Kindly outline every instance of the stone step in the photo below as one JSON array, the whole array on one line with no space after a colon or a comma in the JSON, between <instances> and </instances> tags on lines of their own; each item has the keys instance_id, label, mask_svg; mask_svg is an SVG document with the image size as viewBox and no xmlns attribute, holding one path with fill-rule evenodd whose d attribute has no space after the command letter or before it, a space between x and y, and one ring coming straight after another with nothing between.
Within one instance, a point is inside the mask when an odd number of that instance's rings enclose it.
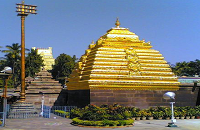
<instances>
[{"instance_id":1,"label":"stone step","mask_svg":"<svg viewBox=\"0 0 200 130\"><path fill-rule=\"evenodd\" d=\"M27 87L29 89L27 90L32 89L62 89L64 87L60 86L53 86L49 87L45 86L31 86Z\"/></svg>"},{"instance_id":2,"label":"stone step","mask_svg":"<svg viewBox=\"0 0 200 130\"><path fill-rule=\"evenodd\" d=\"M48 88L51 87L49 88L60 87L61 89L62 86L60 84L56 85L46 85L43 84L39 85L31 85L26 88L30 87L34 87L37 88L44 87Z\"/></svg>"},{"instance_id":3,"label":"stone step","mask_svg":"<svg viewBox=\"0 0 200 130\"><path fill-rule=\"evenodd\" d=\"M20 119L33 118L38 118L39 117L39 113L34 112L36 113L26 112L16 112L14 113L9 113L7 118L12 119Z\"/></svg>"},{"instance_id":4,"label":"stone step","mask_svg":"<svg viewBox=\"0 0 200 130\"><path fill-rule=\"evenodd\" d=\"M31 110L33 112L37 111L36 110L33 104L34 103L16 103L12 105L11 104L10 111L10 112L18 110L17 111L21 110L19 111L24 111L22 110L26 111L26 110L30 111Z\"/></svg>"},{"instance_id":5,"label":"stone step","mask_svg":"<svg viewBox=\"0 0 200 130\"><path fill-rule=\"evenodd\" d=\"M52 93L52 94L56 93L60 93L62 91L60 89L56 90L57 89L38 89L40 90L36 89L32 89L34 90L26 90L26 93L35 93L39 94L40 92L47 93Z\"/></svg>"},{"instance_id":6,"label":"stone step","mask_svg":"<svg viewBox=\"0 0 200 130\"><path fill-rule=\"evenodd\" d=\"M61 83L50 81L45 81L47 80L43 81L39 81L31 82L31 84L53 84L51 85L55 84L59 84Z\"/></svg>"},{"instance_id":7,"label":"stone step","mask_svg":"<svg viewBox=\"0 0 200 130\"><path fill-rule=\"evenodd\" d=\"M12 105L11 104L10 110L8 114L8 118L25 118L38 117L39 115L39 111L34 107L33 103L26 102L20 103L18 102L16 103Z\"/></svg>"},{"instance_id":8,"label":"stone step","mask_svg":"<svg viewBox=\"0 0 200 130\"><path fill-rule=\"evenodd\" d=\"M34 109L34 106L12 106L11 109Z\"/></svg>"}]
</instances>

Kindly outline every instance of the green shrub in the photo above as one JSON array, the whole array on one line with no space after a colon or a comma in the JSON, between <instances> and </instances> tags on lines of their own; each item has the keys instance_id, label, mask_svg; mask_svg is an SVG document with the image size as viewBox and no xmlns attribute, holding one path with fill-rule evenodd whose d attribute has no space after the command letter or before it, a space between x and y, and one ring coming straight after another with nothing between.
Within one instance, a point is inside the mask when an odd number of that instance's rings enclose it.
<instances>
[{"instance_id":1,"label":"green shrub","mask_svg":"<svg viewBox=\"0 0 200 130\"><path fill-rule=\"evenodd\" d=\"M111 116L110 119L113 120L123 120L125 118L120 114L115 114Z\"/></svg>"},{"instance_id":2,"label":"green shrub","mask_svg":"<svg viewBox=\"0 0 200 130\"><path fill-rule=\"evenodd\" d=\"M126 120L118 120L120 126L131 125L134 123L134 120L130 119Z\"/></svg>"},{"instance_id":3,"label":"green shrub","mask_svg":"<svg viewBox=\"0 0 200 130\"><path fill-rule=\"evenodd\" d=\"M133 107L131 110L132 117L137 117L138 116L137 113L141 110L138 108Z\"/></svg>"},{"instance_id":4,"label":"green shrub","mask_svg":"<svg viewBox=\"0 0 200 130\"><path fill-rule=\"evenodd\" d=\"M200 105L195 107L196 112L196 116L200 116Z\"/></svg>"},{"instance_id":5,"label":"green shrub","mask_svg":"<svg viewBox=\"0 0 200 130\"><path fill-rule=\"evenodd\" d=\"M174 116L177 117L181 117L181 112L176 110L174 112Z\"/></svg>"},{"instance_id":6,"label":"green shrub","mask_svg":"<svg viewBox=\"0 0 200 130\"><path fill-rule=\"evenodd\" d=\"M128 119L132 117L132 115L131 111L126 110L128 109L132 109L129 107L123 107L117 104L113 104L115 105L109 105L111 106L106 105L102 105L99 107L95 105L89 105L84 108L80 109L74 109L71 111L70 118L73 118L78 117L83 120L98 121L107 119L108 120L119 120Z\"/></svg>"},{"instance_id":7,"label":"green shrub","mask_svg":"<svg viewBox=\"0 0 200 130\"><path fill-rule=\"evenodd\" d=\"M55 113L59 113L66 116L66 118L69 118L70 113L68 112L67 112L60 110L55 110Z\"/></svg>"},{"instance_id":8,"label":"green shrub","mask_svg":"<svg viewBox=\"0 0 200 130\"><path fill-rule=\"evenodd\" d=\"M172 115L171 109L167 107L164 109L164 113L163 116L166 117L171 117Z\"/></svg>"},{"instance_id":9,"label":"green shrub","mask_svg":"<svg viewBox=\"0 0 200 130\"><path fill-rule=\"evenodd\" d=\"M163 117L164 113L163 111L158 111L160 112L156 111L154 112L153 113L153 117L156 119L160 118L158 117Z\"/></svg>"},{"instance_id":10,"label":"green shrub","mask_svg":"<svg viewBox=\"0 0 200 130\"><path fill-rule=\"evenodd\" d=\"M138 117L146 117L151 113L146 112L148 111L144 109L138 112Z\"/></svg>"},{"instance_id":11,"label":"green shrub","mask_svg":"<svg viewBox=\"0 0 200 130\"><path fill-rule=\"evenodd\" d=\"M186 116L196 116L197 112L194 108L191 108L186 111Z\"/></svg>"},{"instance_id":12,"label":"green shrub","mask_svg":"<svg viewBox=\"0 0 200 130\"><path fill-rule=\"evenodd\" d=\"M126 110L126 111L122 113L122 115L124 119L128 119L132 117L132 116L131 112ZM118 120L119 120L119 119L118 118Z\"/></svg>"},{"instance_id":13,"label":"green shrub","mask_svg":"<svg viewBox=\"0 0 200 130\"><path fill-rule=\"evenodd\" d=\"M115 120L117 121L109 120L95 121L82 120L78 118L76 118L72 119L73 122L71 123L75 124L89 126L119 126L132 125L134 121L134 120L131 119L127 120Z\"/></svg>"},{"instance_id":14,"label":"green shrub","mask_svg":"<svg viewBox=\"0 0 200 130\"><path fill-rule=\"evenodd\" d=\"M72 121L73 124L77 124L82 125L83 124L83 120L81 120L78 118L73 118Z\"/></svg>"},{"instance_id":15,"label":"green shrub","mask_svg":"<svg viewBox=\"0 0 200 130\"><path fill-rule=\"evenodd\" d=\"M74 108L76 109L72 109L70 113L70 117L71 119L77 117L82 117L83 113L83 110L85 109L78 108Z\"/></svg>"},{"instance_id":16,"label":"green shrub","mask_svg":"<svg viewBox=\"0 0 200 130\"><path fill-rule=\"evenodd\" d=\"M67 112L60 110L55 110L55 112L67 115L69 115L69 112Z\"/></svg>"},{"instance_id":17,"label":"green shrub","mask_svg":"<svg viewBox=\"0 0 200 130\"><path fill-rule=\"evenodd\" d=\"M126 124L127 123L123 120L119 120L119 126L125 126Z\"/></svg>"},{"instance_id":18,"label":"green shrub","mask_svg":"<svg viewBox=\"0 0 200 130\"><path fill-rule=\"evenodd\" d=\"M118 121L108 120L104 120L102 122L104 127L105 126L116 126L120 123Z\"/></svg>"}]
</instances>

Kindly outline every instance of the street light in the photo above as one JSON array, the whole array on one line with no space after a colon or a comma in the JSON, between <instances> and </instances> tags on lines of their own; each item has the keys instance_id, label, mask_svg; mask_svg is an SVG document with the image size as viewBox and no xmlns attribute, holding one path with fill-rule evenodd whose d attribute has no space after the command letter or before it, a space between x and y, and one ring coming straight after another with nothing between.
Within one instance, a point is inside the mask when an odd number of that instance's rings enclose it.
<instances>
[{"instance_id":1,"label":"street light","mask_svg":"<svg viewBox=\"0 0 200 130\"><path fill-rule=\"evenodd\" d=\"M21 2L23 3L19 3L15 4L17 5L16 9L17 8L18 15L16 16L21 16L21 86L20 99L21 101L25 101L25 24L24 26L25 21L25 17L29 15L30 14L37 14L36 11L37 11L36 8L38 6L32 5L28 5L24 4L24 1Z\"/></svg>"},{"instance_id":2,"label":"street light","mask_svg":"<svg viewBox=\"0 0 200 130\"><path fill-rule=\"evenodd\" d=\"M41 111L40 115L43 117L44 111L44 93L40 91L39 93L42 94L42 98Z\"/></svg>"},{"instance_id":3,"label":"street light","mask_svg":"<svg viewBox=\"0 0 200 130\"><path fill-rule=\"evenodd\" d=\"M7 109L7 82L10 77L12 72L12 68L10 67L5 67L1 72L0 70L1 74L0 72L0 78L3 78L4 79L4 83L3 96L2 95L3 99L3 126L5 126L5 122Z\"/></svg>"},{"instance_id":4,"label":"street light","mask_svg":"<svg viewBox=\"0 0 200 130\"><path fill-rule=\"evenodd\" d=\"M176 102L170 102L171 106L171 110L172 114L171 121L173 122L169 123L168 122L168 127L177 127L177 125L175 125L176 119L174 119L174 113L173 104ZM166 92L163 96L163 98L167 100L171 99L174 100L175 98L175 93L173 92Z\"/></svg>"}]
</instances>

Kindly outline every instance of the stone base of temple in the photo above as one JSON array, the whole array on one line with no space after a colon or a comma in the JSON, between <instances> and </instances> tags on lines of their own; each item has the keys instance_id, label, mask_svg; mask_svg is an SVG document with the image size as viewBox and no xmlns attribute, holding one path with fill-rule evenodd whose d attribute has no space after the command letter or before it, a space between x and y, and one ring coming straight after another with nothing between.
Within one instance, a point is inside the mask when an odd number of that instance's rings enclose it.
<instances>
[{"instance_id":1,"label":"stone base of temple","mask_svg":"<svg viewBox=\"0 0 200 130\"><path fill-rule=\"evenodd\" d=\"M90 91L88 90L71 90L69 91L68 89L68 105L71 106L83 107L89 104L90 104Z\"/></svg>"},{"instance_id":2,"label":"stone base of temple","mask_svg":"<svg viewBox=\"0 0 200 130\"><path fill-rule=\"evenodd\" d=\"M44 105L51 106L63 106L67 104L67 90L63 90L59 93L47 93L45 94L44 92ZM42 94L34 94L36 93L32 94L28 93L27 95L26 93L26 102L32 103L34 104L36 108L40 108L42 103Z\"/></svg>"},{"instance_id":3,"label":"stone base of temple","mask_svg":"<svg viewBox=\"0 0 200 130\"><path fill-rule=\"evenodd\" d=\"M82 107L88 104L100 105L105 104L111 105L112 104L117 103L124 106L133 106L141 108L147 108L153 106L170 106L169 101L163 99L163 94L168 91L150 90L96 90L93 89L89 90L78 90L68 91L68 104L71 105L75 105L81 107ZM200 94L199 90L200 90L198 87L193 93L192 90L192 86L181 86L179 90L175 91L176 95L175 100L175 106L193 106L200 105L200 103L197 98L200 98Z\"/></svg>"}]
</instances>

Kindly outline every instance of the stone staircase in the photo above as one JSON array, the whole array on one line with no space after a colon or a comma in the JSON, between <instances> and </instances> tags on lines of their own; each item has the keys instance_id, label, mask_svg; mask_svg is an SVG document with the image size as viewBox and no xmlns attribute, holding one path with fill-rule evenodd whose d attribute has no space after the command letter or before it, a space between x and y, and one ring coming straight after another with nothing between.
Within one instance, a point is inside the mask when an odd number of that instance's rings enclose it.
<instances>
[{"instance_id":1,"label":"stone staircase","mask_svg":"<svg viewBox=\"0 0 200 130\"><path fill-rule=\"evenodd\" d=\"M8 113L7 118L11 119L22 118L28 118L39 117L40 110L38 110L35 108L33 103L22 102L18 102L16 103L11 105L10 108L9 112Z\"/></svg>"}]
</instances>

